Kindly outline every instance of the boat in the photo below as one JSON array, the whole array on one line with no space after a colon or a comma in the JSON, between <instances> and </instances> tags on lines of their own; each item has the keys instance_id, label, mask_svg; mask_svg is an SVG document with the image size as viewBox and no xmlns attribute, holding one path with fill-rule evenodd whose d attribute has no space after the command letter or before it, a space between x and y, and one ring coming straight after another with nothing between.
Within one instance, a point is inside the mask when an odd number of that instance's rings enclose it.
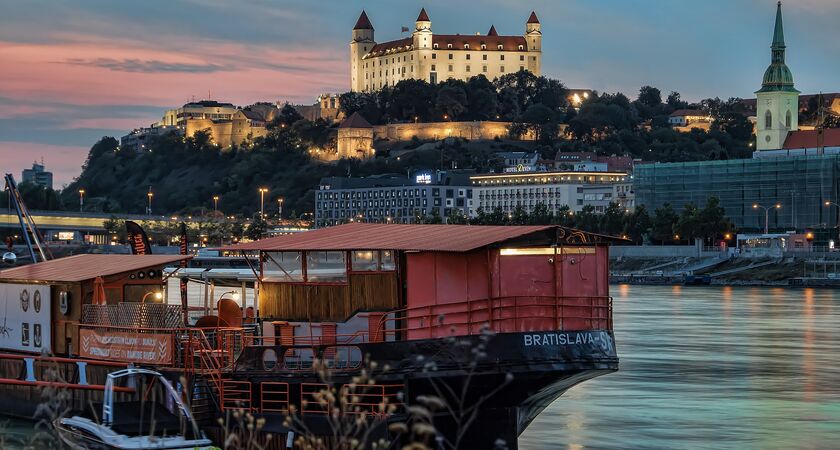
<instances>
[{"instance_id":1,"label":"boat","mask_svg":"<svg viewBox=\"0 0 840 450\"><path fill-rule=\"evenodd\" d=\"M187 303L166 304L165 281L189 255L81 255L0 271L0 292L9 308L8 339L0 332L0 360L10 373L0 373L0 395L12 401L0 405L0 412L32 416L34 397L57 381L43 379L43 365L60 363L71 376L58 384L69 391L74 406L103 400L109 388L97 383L111 373L138 366L156 371L184 394L200 427L212 438L219 439L218 421L242 411L264 424L259 431L290 443L306 437L335 439L335 420L350 419L355 425L353 438L390 442L406 441L405 427L425 420L422 439L449 443L449 448L494 448L500 442L515 450L519 436L543 409L576 384L618 370L608 279L608 246L622 240L559 226L489 226L352 223L219 248L246 261L253 275L256 294L254 304L214 295L206 283L203 316L193 323ZM37 326L39 348L22 344L21 329ZM24 289L29 299L39 290L40 312L21 310ZM77 415L76 425L95 423L92 413ZM49 358L31 352L52 352Z\"/></svg>"},{"instance_id":2,"label":"boat","mask_svg":"<svg viewBox=\"0 0 840 450\"><path fill-rule=\"evenodd\" d=\"M100 423L83 416L77 416L55 419L54 426L61 441L71 448L80 450L99 449L132 450L192 450L215 449L211 441L202 434L189 411L167 379L160 372L139 368L130 368L108 374ZM141 377L148 378L146 393L157 385L165 396L161 401L146 400L115 402L115 383L122 379L127 379L130 384L138 384Z\"/></svg>"}]
</instances>

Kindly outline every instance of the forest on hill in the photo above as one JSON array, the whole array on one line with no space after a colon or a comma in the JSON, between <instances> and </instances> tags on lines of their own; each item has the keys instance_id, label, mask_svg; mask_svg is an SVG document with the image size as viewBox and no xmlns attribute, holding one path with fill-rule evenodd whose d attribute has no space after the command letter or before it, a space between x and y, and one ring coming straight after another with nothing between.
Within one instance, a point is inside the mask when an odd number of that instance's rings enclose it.
<instances>
[{"instance_id":1,"label":"forest on hill","mask_svg":"<svg viewBox=\"0 0 840 450\"><path fill-rule=\"evenodd\" d=\"M308 149L322 147L334 134L335 123L305 120L288 104L268 127L268 135L241 146L223 149L214 145L208 134L201 132L187 138L172 135L158 139L139 152L120 149L117 139L105 136L92 146L80 175L60 192L21 184L25 199L32 209L78 209L78 189L84 189L87 209L103 212L144 213L149 189L153 192L152 211L156 214L201 214L213 211L213 196L219 196L218 209L225 214L253 215L260 207L259 188L267 187L266 208L276 210L278 197L284 198L284 217L296 217L313 210L315 191L322 176L362 176L459 167L484 172L499 169L491 154L518 148L515 140L501 140L480 145L456 139L438 143L434 150L408 152L397 158L385 152L368 161L347 160L325 163L312 157ZM490 81L480 75L465 82L451 79L433 86L421 80L405 80L375 93L342 93L340 105L347 115L359 110L371 123L410 121L499 120L512 122L511 138L531 129L539 136L538 142L529 144L547 159L553 159L558 151L592 151L605 155L624 154L645 160L665 162L749 157L752 129L739 99L709 99L689 105L675 91L664 97L655 87L643 86L634 100L621 93L593 93L579 105L569 105L568 90L562 82L521 71ZM667 118L674 110L687 108L704 109L714 118L710 130L681 133L671 129ZM558 136L557 129L565 124L566 135Z\"/></svg>"}]
</instances>

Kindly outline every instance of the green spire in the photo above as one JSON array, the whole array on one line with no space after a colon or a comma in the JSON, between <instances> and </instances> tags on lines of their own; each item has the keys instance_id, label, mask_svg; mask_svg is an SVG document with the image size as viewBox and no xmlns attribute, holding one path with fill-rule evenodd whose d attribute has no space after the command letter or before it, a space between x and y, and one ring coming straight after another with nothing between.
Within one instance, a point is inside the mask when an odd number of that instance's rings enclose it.
<instances>
[{"instance_id":1,"label":"green spire","mask_svg":"<svg viewBox=\"0 0 840 450\"><path fill-rule=\"evenodd\" d=\"M772 48L778 48L785 49L784 35L782 15L781 8L781 0L777 4L777 10Z\"/></svg>"},{"instance_id":2,"label":"green spire","mask_svg":"<svg viewBox=\"0 0 840 450\"><path fill-rule=\"evenodd\" d=\"M794 82L792 73L785 63L785 57L786 47L784 37L783 22L781 8L781 0L777 5L777 10L773 40L771 47L771 63L765 72L763 79L762 88L757 92L770 92L774 91L795 92L799 92L794 87Z\"/></svg>"}]
</instances>

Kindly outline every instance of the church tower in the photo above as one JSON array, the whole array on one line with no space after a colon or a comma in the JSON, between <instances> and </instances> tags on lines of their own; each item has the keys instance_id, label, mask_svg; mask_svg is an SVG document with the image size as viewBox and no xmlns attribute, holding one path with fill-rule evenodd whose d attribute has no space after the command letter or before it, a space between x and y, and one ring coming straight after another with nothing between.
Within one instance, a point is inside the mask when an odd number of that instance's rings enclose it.
<instances>
[{"instance_id":1,"label":"church tower","mask_svg":"<svg viewBox=\"0 0 840 450\"><path fill-rule=\"evenodd\" d=\"M783 148L788 133L798 129L799 91L794 88L794 82L792 74L785 62L785 55L786 47L784 37L781 2L778 2L774 34L771 49L771 63L765 72L761 89L756 92L757 98L757 124L756 129L757 141L756 146L757 150L774 150Z\"/></svg>"},{"instance_id":2,"label":"church tower","mask_svg":"<svg viewBox=\"0 0 840 450\"><path fill-rule=\"evenodd\" d=\"M352 39L350 43L351 59L351 91L357 92L372 90L370 86L366 87L366 83L372 83L372 80L365 80L364 75L364 66L365 62L362 58L375 46L374 33L374 29L364 10L363 10L354 27L352 33Z\"/></svg>"},{"instance_id":3,"label":"church tower","mask_svg":"<svg viewBox=\"0 0 840 450\"><path fill-rule=\"evenodd\" d=\"M432 58L433 48L433 34L431 28L432 23L426 11L422 8L415 23L415 29L412 34L412 44L415 50L415 54L417 59L418 74L428 74L428 79L424 78L427 81L433 84L437 84L437 72L431 68L436 67Z\"/></svg>"},{"instance_id":4,"label":"church tower","mask_svg":"<svg viewBox=\"0 0 840 450\"><path fill-rule=\"evenodd\" d=\"M526 23L526 30L525 37L529 54L528 57L528 70L535 74L541 74L541 43L542 39L541 24L533 10Z\"/></svg>"}]
</instances>

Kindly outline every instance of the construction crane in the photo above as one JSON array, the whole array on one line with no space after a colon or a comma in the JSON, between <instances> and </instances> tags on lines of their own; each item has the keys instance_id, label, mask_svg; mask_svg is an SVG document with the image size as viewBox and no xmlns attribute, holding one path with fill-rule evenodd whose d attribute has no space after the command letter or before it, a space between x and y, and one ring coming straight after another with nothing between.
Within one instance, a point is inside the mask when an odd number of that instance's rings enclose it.
<instances>
[{"instance_id":1,"label":"construction crane","mask_svg":"<svg viewBox=\"0 0 840 450\"><path fill-rule=\"evenodd\" d=\"M13 204L19 221L22 235L26 244L29 254L33 262L46 261L51 257L47 248L42 242L41 235L26 206L12 174L5 174L5 187L9 194L9 200L10 208Z\"/></svg>"}]
</instances>

